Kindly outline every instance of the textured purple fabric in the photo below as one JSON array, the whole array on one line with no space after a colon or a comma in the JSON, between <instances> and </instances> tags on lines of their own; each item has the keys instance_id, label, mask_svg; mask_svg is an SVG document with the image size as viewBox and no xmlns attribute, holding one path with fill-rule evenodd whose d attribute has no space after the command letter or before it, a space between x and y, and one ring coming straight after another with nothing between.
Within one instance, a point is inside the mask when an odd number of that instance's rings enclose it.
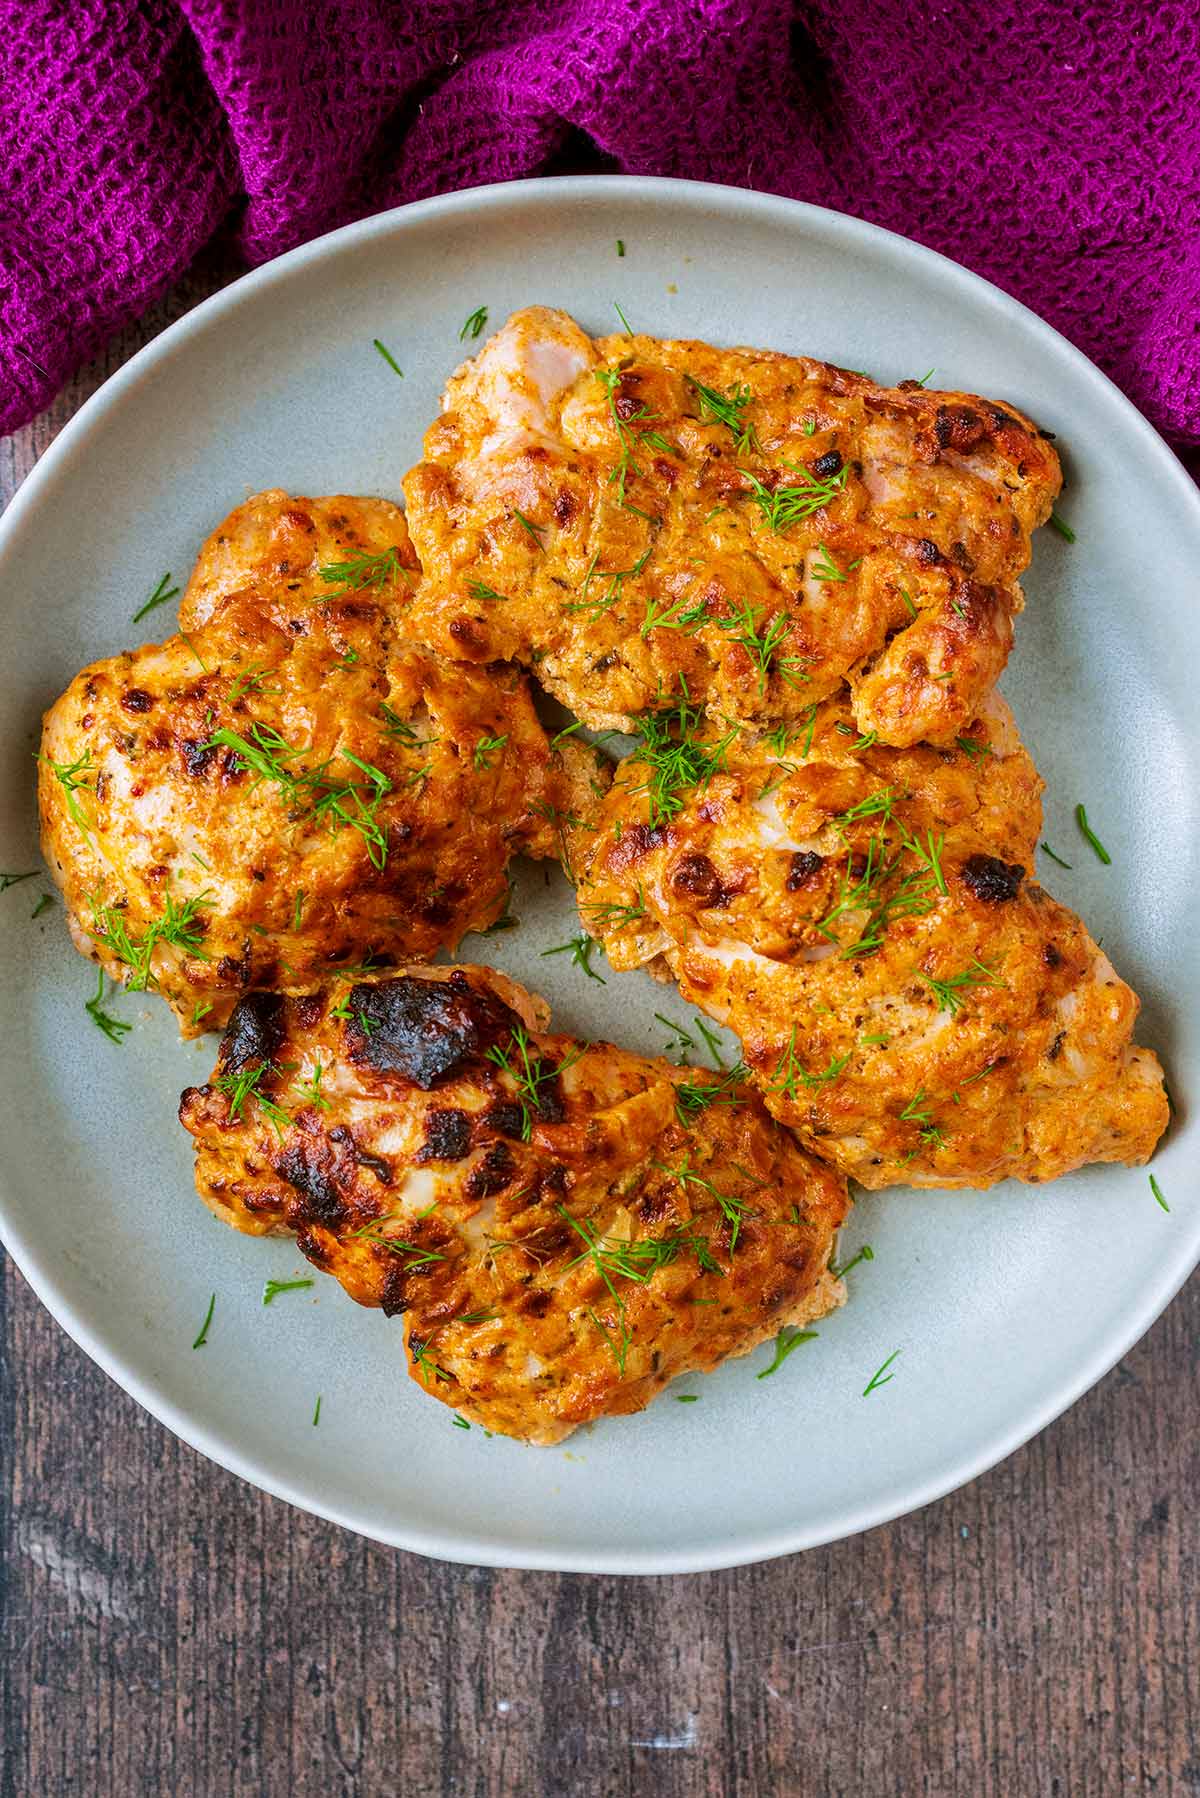
<instances>
[{"instance_id":1,"label":"textured purple fabric","mask_svg":"<svg viewBox=\"0 0 1200 1798\"><path fill-rule=\"evenodd\" d=\"M1088 352L1174 441L1200 443L1200 10L1194 0L950 0L920 5L892 0L817 0L797 10L780 0L259 0L0 0L0 430L13 428L46 404L66 376L176 279L201 247L224 228L256 264L357 215L437 192L577 164L719 181L780 192L857 214L935 246L1019 296Z\"/></svg>"}]
</instances>

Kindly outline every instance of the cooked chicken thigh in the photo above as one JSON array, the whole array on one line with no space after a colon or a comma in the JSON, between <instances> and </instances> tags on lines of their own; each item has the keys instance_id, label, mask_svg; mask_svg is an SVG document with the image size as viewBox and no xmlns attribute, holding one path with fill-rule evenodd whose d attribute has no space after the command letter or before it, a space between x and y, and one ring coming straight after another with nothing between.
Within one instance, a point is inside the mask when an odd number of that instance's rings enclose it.
<instances>
[{"instance_id":1,"label":"cooked chicken thigh","mask_svg":"<svg viewBox=\"0 0 1200 1798\"><path fill-rule=\"evenodd\" d=\"M686 998L740 1034L747 1064L769 1107L813 1149L865 1186L984 1187L1007 1176L1042 1182L1091 1161L1144 1162L1168 1121L1162 1071L1153 1053L1130 1044L1139 1001L1075 917L1030 877L1040 824L1040 780L998 695L950 748L885 749L859 733L845 697L821 704L807 724L700 740L688 709L621 765L611 791L574 845L581 915L617 969L650 963L673 974Z\"/></svg>"},{"instance_id":2,"label":"cooked chicken thigh","mask_svg":"<svg viewBox=\"0 0 1200 1798\"><path fill-rule=\"evenodd\" d=\"M520 312L450 379L421 464L405 479L409 525L426 576L413 619L433 647L464 660L514 659L536 665L539 679L591 726L621 728L683 688L717 719L791 718L850 681L855 722L887 743L949 742L968 725L1006 663L1033 529L1047 519L1061 480L1056 454L1044 434L1010 407L961 393L929 392L914 382L884 389L867 377L802 357L629 335L592 340L566 314L537 307Z\"/></svg>"},{"instance_id":3,"label":"cooked chicken thigh","mask_svg":"<svg viewBox=\"0 0 1200 1798\"><path fill-rule=\"evenodd\" d=\"M571 813L597 777L594 755L567 741L553 754L518 670L455 666L407 641L405 560L412 561L401 515L385 502L338 501L359 519L340 575L295 587L295 558L250 555L248 533L217 532L200 565L228 559L189 609L200 620L190 632L94 664L79 674L45 719L39 781L44 853L64 893L73 938L112 978L160 991L178 1014L185 1036L223 1025L239 993L259 985L305 991L337 965L427 957L493 922L506 904L506 864L515 853L557 854L559 813ZM272 515L292 533L336 504L262 495L231 522L254 510L267 535ZM246 551L246 579L239 586L231 556Z\"/></svg>"},{"instance_id":4,"label":"cooked chicken thigh","mask_svg":"<svg viewBox=\"0 0 1200 1798\"><path fill-rule=\"evenodd\" d=\"M247 1232L293 1232L309 1261L336 1276L355 1300L403 1316L410 1372L427 1391L490 1430L548 1444L602 1414L638 1411L674 1377L743 1353L789 1324L809 1323L844 1299L828 1260L848 1203L842 1178L808 1157L739 1082L549 1033L545 1003L486 967L432 967L331 987L307 997L249 994L235 1008L211 1083L183 1093L180 1119L197 1140L197 1189L218 1215Z\"/></svg>"}]
</instances>

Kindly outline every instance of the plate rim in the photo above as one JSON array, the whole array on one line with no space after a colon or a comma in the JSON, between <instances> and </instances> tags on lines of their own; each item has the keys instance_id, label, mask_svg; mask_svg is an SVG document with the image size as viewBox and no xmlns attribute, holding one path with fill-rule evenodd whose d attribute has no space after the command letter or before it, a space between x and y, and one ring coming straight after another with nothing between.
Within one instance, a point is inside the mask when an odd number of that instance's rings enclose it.
<instances>
[{"instance_id":1,"label":"plate rim","mask_svg":"<svg viewBox=\"0 0 1200 1798\"><path fill-rule=\"evenodd\" d=\"M863 1503L830 1527L795 1525L732 1541L677 1550L628 1548L587 1553L531 1544L509 1544L468 1532L408 1526L384 1530L351 1507L326 1502L272 1472L219 1432L199 1426L157 1379L143 1377L107 1344L61 1289L53 1266L10 1215L0 1186L0 1239L27 1283L64 1332L125 1392L189 1447L260 1490L372 1541L458 1564L527 1570L639 1576L706 1572L752 1564L836 1542L910 1514L958 1490L1007 1458L1058 1418L1106 1375L1156 1322L1200 1261L1200 1210L1192 1218L1121 1334L1106 1339L1071 1377L1057 1384L1019 1422L953 1464L887 1498ZM189 338L210 328L248 297L292 277L295 272L420 221L480 211L494 213L536 202L570 206L595 196L700 207L717 203L758 214L764 222L804 228L851 248L882 246L931 272L941 284L989 301L1000 314L1072 364L1076 376L1109 391L1155 461L1157 477L1174 487L1186 506L1200 514L1200 492L1166 441L1118 386L1064 335L1003 289L936 250L857 216L760 190L665 177L584 175L533 178L467 188L389 208L322 235L240 276L169 325L105 380L63 427L18 488L0 519L0 567L13 551L25 518L81 440Z\"/></svg>"}]
</instances>

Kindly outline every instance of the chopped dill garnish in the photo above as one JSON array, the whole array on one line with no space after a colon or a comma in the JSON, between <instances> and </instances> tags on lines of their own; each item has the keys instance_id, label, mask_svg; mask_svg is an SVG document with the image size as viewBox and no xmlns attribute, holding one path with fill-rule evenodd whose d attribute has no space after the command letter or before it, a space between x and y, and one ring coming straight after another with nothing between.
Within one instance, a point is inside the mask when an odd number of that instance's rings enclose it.
<instances>
[{"instance_id":1,"label":"chopped dill garnish","mask_svg":"<svg viewBox=\"0 0 1200 1798\"><path fill-rule=\"evenodd\" d=\"M87 748L71 763L60 763L44 756L38 757L49 767L64 790L69 815L78 828L87 836L93 827L76 796L78 790L93 791L92 785L82 776L92 770L93 764L91 749Z\"/></svg>"},{"instance_id":2,"label":"chopped dill garnish","mask_svg":"<svg viewBox=\"0 0 1200 1798\"><path fill-rule=\"evenodd\" d=\"M571 965L580 967L587 977L602 984L606 984L606 980L591 967L590 960L592 953L596 951L603 953L603 946L594 938L585 934L581 934L564 943L540 952L542 958L568 953L571 958Z\"/></svg>"},{"instance_id":3,"label":"chopped dill garnish","mask_svg":"<svg viewBox=\"0 0 1200 1798\"><path fill-rule=\"evenodd\" d=\"M800 464L796 466L796 473L802 478L797 482L769 488L747 470L742 471L744 477L750 484L755 502L768 529L775 534L781 534L831 503L844 490L849 468L843 463L838 472L827 479L818 478Z\"/></svg>"},{"instance_id":4,"label":"chopped dill garnish","mask_svg":"<svg viewBox=\"0 0 1200 1798\"><path fill-rule=\"evenodd\" d=\"M595 370L596 377L606 392L608 413L618 439L619 459L607 476L607 482L617 488L617 504L654 524L657 520L628 501L626 489L629 476L640 477L644 472L634 457L637 441L647 441L651 447L677 453L659 433L644 428L654 423L657 418L642 401L626 407L624 417L617 409L617 392L623 371L617 367ZM630 426L644 427L636 432Z\"/></svg>"},{"instance_id":5,"label":"chopped dill garnish","mask_svg":"<svg viewBox=\"0 0 1200 1798\"><path fill-rule=\"evenodd\" d=\"M645 602L645 615L639 634L645 639L651 630L662 629L678 630L686 635L692 634L708 621L710 616L705 601L695 602L687 598L658 600L648 595Z\"/></svg>"},{"instance_id":6,"label":"chopped dill garnish","mask_svg":"<svg viewBox=\"0 0 1200 1798\"><path fill-rule=\"evenodd\" d=\"M1054 851L1047 842L1043 841L1040 846L1044 852L1057 864L1068 871L1072 871L1072 864L1069 864Z\"/></svg>"},{"instance_id":7,"label":"chopped dill garnish","mask_svg":"<svg viewBox=\"0 0 1200 1798\"><path fill-rule=\"evenodd\" d=\"M911 619L916 619L918 615L918 610L911 596L905 587L900 586L899 591Z\"/></svg>"},{"instance_id":8,"label":"chopped dill garnish","mask_svg":"<svg viewBox=\"0 0 1200 1798\"><path fill-rule=\"evenodd\" d=\"M722 1077L709 1083L685 1082L675 1087L676 1114L679 1121L685 1127L698 1115L712 1105L735 1105L742 1102L737 1089L748 1075L746 1064L739 1061L735 1066L723 1072Z\"/></svg>"},{"instance_id":9,"label":"chopped dill garnish","mask_svg":"<svg viewBox=\"0 0 1200 1798\"><path fill-rule=\"evenodd\" d=\"M247 692L254 691L280 697L282 688L266 688L263 684L265 677L273 671L266 664L252 663L248 664L244 672L230 687L226 697L228 703L232 708Z\"/></svg>"},{"instance_id":10,"label":"chopped dill garnish","mask_svg":"<svg viewBox=\"0 0 1200 1798\"><path fill-rule=\"evenodd\" d=\"M285 1126L290 1126L292 1120L286 1111L261 1090L261 1081L275 1071L270 1063L260 1062L252 1066L244 1065L236 1070L219 1074L212 1082L214 1089L227 1095L230 1118L246 1121L245 1107L247 1100L252 1097L281 1140Z\"/></svg>"},{"instance_id":11,"label":"chopped dill garnish","mask_svg":"<svg viewBox=\"0 0 1200 1798\"><path fill-rule=\"evenodd\" d=\"M388 1222L397 1221L392 1213L371 1219L349 1233L352 1238L365 1241L390 1253L405 1258L405 1271L447 1260L447 1256L439 1251L422 1247L409 1241L386 1233L382 1226Z\"/></svg>"},{"instance_id":12,"label":"chopped dill garnish","mask_svg":"<svg viewBox=\"0 0 1200 1798\"><path fill-rule=\"evenodd\" d=\"M509 1075L515 1085L517 1099L522 1115L521 1140L530 1141L533 1118L542 1112L542 1088L555 1081L582 1058L590 1045L586 1043L577 1045L559 1062L544 1060L537 1048L531 1048L529 1035L520 1023L511 1027L508 1045L495 1044L487 1052L486 1058Z\"/></svg>"},{"instance_id":13,"label":"chopped dill garnish","mask_svg":"<svg viewBox=\"0 0 1200 1798\"><path fill-rule=\"evenodd\" d=\"M633 794L646 791L649 801L649 823L653 828L672 819L684 807L683 793L707 785L714 775L725 769L728 750L740 731L736 724L717 742L704 742L697 733L705 723L700 709L692 705L685 689L673 707L643 715L639 722L640 743L629 759L648 768L647 780L629 791Z\"/></svg>"},{"instance_id":14,"label":"chopped dill garnish","mask_svg":"<svg viewBox=\"0 0 1200 1798\"><path fill-rule=\"evenodd\" d=\"M544 545L541 538L541 532L545 527L536 526L518 509L514 508L512 514L537 548L544 551Z\"/></svg>"},{"instance_id":15,"label":"chopped dill garnish","mask_svg":"<svg viewBox=\"0 0 1200 1798\"><path fill-rule=\"evenodd\" d=\"M588 612L593 623L605 611L612 607L620 597L626 580L638 576L650 558L652 547L648 547L633 565L626 569L616 570L603 570L596 567L599 551L593 555L580 590L581 600L565 604L564 610L569 613ZM609 585L598 598L588 598L588 592L593 579L609 581Z\"/></svg>"},{"instance_id":16,"label":"chopped dill garnish","mask_svg":"<svg viewBox=\"0 0 1200 1798\"><path fill-rule=\"evenodd\" d=\"M1170 1208L1161 1191L1155 1176L1149 1175L1149 1184L1156 1201L1163 1211L1169 1213Z\"/></svg>"},{"instance_id":17,"label":"chopped dill garnish","mask_svg":"<svg viewBox=\"0 0 1200 1798\"><path fill-rule=\"evenodd\" d=\"M193 1007L190 1021L193 1026L198 1024L214 1007L214 1001L196 1001Z\"/></svg>"},{"instance_id":18,"label":"chopped dill garnish","mask_svg":"<svg viewBox=\"0 0 1200 1798\"><path fill-rule=\"evenodd\" d=\"M917 386L924 387L936 371L936 365L927 370L925 374L916 381Z\"/></svg>"},{"instance_id":19,"label":"chopped dill garnish","mask_svg":"<svg viewBox=\"0 0 1200 1798\"><path fill-rule=\"evenodd\" d=\"M321 1083L325 1070L323 1065L318 1061L314 1063L312 1073L308 1081L294 1089L294 1097L308 1106L318 1110L327 1110L330 1106L330 1101L321 1090Z\"/></svg>"},{"instance_id":20,"label":"chopped dill garnish","mask_svg":"<svg viewBox=\"0 0 1200 1798\"><path fill-rule=\"evenodd\" d=\"M312 1426L316 1428L319 1424L322 1401L322 1395L318 1395L316 1401L312 1421Z\"/></svg>"},{"instance_id":21,"label":"chopped dill garnish","mask_svg":"<svg viewBox=\"0 0 1200 1798\"><path fill-rule=\"evenodd\" d=\"M617 257L622 258L626 255L624 241L618 238L616 242Z\"/></svg>"},{"instance_id":22,"label":"chopped dill garnish","mask_svg":"<svg viewBox=\"0 0 1200 1798\"><path fill-rule=\"evenodd\" d=\"M955 743L967 756L972 763L981 760L992 753L990 744L965 736L958 736Z\"/></svg>"},{"instance_id":23,"label":"chopped dill garnish","mask_svg":"<svg viewBox=\"0 0 1200 1798\"><path fill-rule=\"evenodd\" d=\"M749 387L733 388L727 396L691 377L686 376L687 384L699 400L701 422L723 424L732 434L739 454L751 447L759 448L754 426L746 421L742 416L754 397Z\"/></svg>"},{"instance_id":24,"label":"chopped dill garnish","mask_svg":"<svg viewBox=\"0 0 1200 1798\"><path fill-rule=\"evenodd\" d=\"M939 1009L945 1009L955 1016L963 1004L962 989L974 986L1003 987L1007 984L996 976L998 972L976 958L967 968L940 981L919 970L920 977L929 985L937 998Z\"/></svg>"},{"instance_id":25,"label":"chopped dill garnish","mask_svg":"<svg viewBox=\"0 0 1200 1798\"><path fill-rule=\"evenodd\" d=\"M403 372L391 353L381 340L375 338L372 345L398 377L403 378Z\"/></svg>"},{"instance_id":26,"label":"chopped dill garnish","mask_svg":"<svg viewBox=\"0 0 1200 1798\"><path fill-rule=\"evenodd\" d=\"M695 1186L715 1200L725 1218L731 1226L730 1241L730 1255L734 1253L743 1221L748 1217L754 1215L753 1210L744 1199L721 1191L712 1181L691 1169L689 1152L676 1169L656 1161L652 1165L684 1188Z\"/></svg>"},{"instance_id":27,"label":"chopped dill garnish","mask_svg":"<svg viewBox=\"0 0 1200 1798\"><path fill-rule=\"evenodd\" d=\"M317 572L322 582L336 588L335 592L324 595L326 601L369 589L380 589L397 578L401 570L398 548L390 546L384 550L376 553L363 551L354 553L341 562L326 564L319 567Z\"/></svg>"},{"instance_id":28,"label":"chopped dill garnish","mask_svg":"<svg viewBox=\"0 0 1200 1798\"><path fill-rule=\"evenodd\" d=\"M765 693L770 676L774 671L787 686L797 687L809 677L803 672L804 658L796 656L778 658L778 651L793 625L787 614L778 614L765 628L762 623L763 613L754 611L749 602L735 604L731 617L713 619L716 626L745 651L755 669L760 697Z\"/></svg>"},{"instance_id":29,"label":"chopped dill garnish","mask_svg":"<svg viewBox=\"0 0 1200 1798\"><path fill-rule=\"evenodd\" d=\"M212 1320L215 1308L215 1291L211 1296L202 1326L192 1345L194 1351L207 1344L207 1333Z\"/></svg>"},{"instance_id":30,"label":"chopped dill garnish","mask_svg":"<svg viewBox=\"0 0 1200 1798\"><path fill-rule=\"evenodd\" d=\"M457 1427L464 1430L470 1430L471 1426L467 1420L456 1414L452 1420L453 1427Z\"/></svg>"},{"instance_id":31,"label":"chopped dill garnish","mask_svg":"<svg viewBox=\"0 0 1200 1798\"><path fill-rule=\"evenodd\" d=\"M902 1350L896 1349L885 1361L872 1377L861 1395L866 1396L878 1387L888 1383L894 1378L894 1374L887 1372Z\"/></svg>"},{"instance_id":32,"label":"chopped dill garnish","mask_svg":"<svg viewBox=\"0 0 1200 1798\"><path fill-rule=\"evenodd\" d=\"M30 915L31 921L36 919L53 906L55 899L50 895L43 892Z\"/></svg>"},{"instance_id":33,"label":"chopped dill garnish","mask_svg":"<svg viewBox=\"0 0 1200 1798\"><path fill-rule=\"evenodd\" d=\"M838 567L825 544L820 541L817 546L818 556L811 559L811 573L817 579L826 582L845 582L850 571L857 566L857 562L850 563L845 571Z\"/></svg>"},{"instance_id":34,"label":"chopped dill garnish","mask_svg":"<svg viewBox=\"0 0 1200 1798\"><path fill-rule=\"evenodd\" d=\"M476 744L473 753L473 766L476 771L488 771L493 767L496 757L508 740L508 732L501 735L482 738Z\"/></svg>"},{"instance_id":35,"label":"chopped dill garnish","mask_svg":"<svg viewBox=\"0 0 1200 1798\"><path fill-rule=\"evenodd\" d=\"M287 1281L281 1281L273 1279L267 1279L264 1284L262 1300L262 1306L267 1306L280 1294L296 1290L312 1288L316 1282L310 1276Z\"/></svg>"},{"instance_id":36,"label":"chopped dill garnish","mask_svg":"<svg viewBox=\"0 0 1200 1798\"><path fill-rule=\"evenodd\" d=\"M472 340L477 340L486 327L488 316L488 309L485 305L477 308L467 317L458 335L460 342L465 341L469 335Z\"/></svg>"},{"instance_id":37,"label":"chopped dill garnish","mask_svg":"<svg viewBox=\"0 0 1200 1798\"><path fill-rule=\"evenodd\" d=\"M180 904L168 893L163 916L151 921L142 939L131 938L122 906L114 905L94 910L91 936L132 969L131 977L125 984L128 991L145 990L156 983L151 966L153 954L159 943L166 943L199 960L209 960L203 948L203 933L198 918L200 910L212 904L206 893L201 893Z\"/></svg>"},{"instance_id":38,"label":"chopped dill garnish","mask_svg":"<svg viewBox=\"0 0 1200 1798\"><path fill-rule=\"evenodd\" d=\"M923 1089L919 1089L900 1114L901 1121L917 1124L922 1142L930 1149L943 1147L945 1139L944 1134L934 1122L929 1107L929 1102Z\"/></svg>"},{"instance_id":39,"label":"chopped dill garnish","mask_svg":"<svg viewBox=\"0 0 1200 1798\"><path fill-rule=\"evenodd\" d=\"M131 1031L132 1025L116 1018L103 1009L103 1002L105 994L105 977L103 968L97 968L97 991L91 999L85 1002L85 1008L94 1023L112 1042L120 1044L124 1035ZM120 989L114 987L114 992Z\"/></svg>"},{"instance_id":40,"label":"chopped dill garnish","mask_svg":"<svg viewBox=\"0 0 1200 1798\"><path fill-rule=\"evenodd\" d=\"M648 915L643 893L640 883L636 889L638 897L636 904L615 902L582 902L580 909L588 913L600 928L606 931L617 929Z\"/></svg>"},{"instance_id":41,"label":"chopped dill garnish","mask_svg":"<svg viewBox=\"0 0 1200 1798\"><path fill-rule=\"evenodd\" d=\"M794 1350L807 1341L817 1339L818 1335L817 1331L786 1327L775 1337L774 1350L774 1358L769 1366L757 1373L756 1378L761 1380L775 1373L784 1363Z\"/></svg>"},{"instance_id":42,"label":"chopped dill garnish","mask_svg":"<svg viewBox=\"0 0 1200 1798\"><path fill-rule=\"evenodd\" d=\"M484 582L476 579L468 579L466 586L471 597L484 602L498 602L507 603L509 596L500 593Z\"/></svg>"},{"instance_id":43,"label":"chopped dill garnish","mask_svg":"<svg viewBox=\"0 0 1200 1798\"><path fill-rule=\"evenodd\" d=\"M37 870L32 870L24 873L0 873L0 894L13 886L36 876Z\"/></svg>"},{"instance_id":44,"label":"chopped dill garnish","mask_svg":"<svg viewBox=\"0 0 1200 1798\"><path fill-rule=\"evenodd\" d=\"M132 617L132 622L139 622L151 611L177 597L181 589L171 585L172 576L169 572L162 576L150 597Z\"/></svg>"},{"instance_id":45,"label":"chopped dill garnish","mask_svg":"<svg viewBox=\"0 0 1200 1798\"><path fill-rule=\"evenodd\" d=\"M629 324L620 305L614 300L614 308L626 334L630 336L634 335L632 328Z\"/></svg>"},{"instance_id":46,"label":"chopped dill garnish","mask_svg":"<svg viewBox=\"0 0 1200 1798\"><path fill-rule=\"evenodd\" d=\"M1075 809L1075 818L1080 831L1091 847L1102 864L1111 866L1111 856L1090 827L1084 805L1080 802Z\"/></svg>"},{"instance_id":47,"label":"chopped dill garnish","mask_svg":"<svg viewBox=\"0 0 1200 1798\"><path fill-rule=\"evenodd\" d=\"M696 1394L673 1394L672 1396L676 1402L687 1404L695 1402L699 1402L700 1395Z\"/></svg>"},{"instance_id":48,"label":"chopped dill garnish","mask_svg":"<svg viewBox=\"0 0 1200 1798\"><path fill-rule=\"evenodd\" d=\"M1076 542L1076 533L1057 513L1052 511L1048 521L1052 527L1067 543L1072 544Z\"/></svg>"},{"instance_id":49,"label":"chopped dill garnish","mask_svg":"<svg viewBox=\"0 0 1200 1798\"><path fill-rule=\"evenodd\" d=\"M765 1083L765 1090L779 1094L792 1103L798 1103L800 1088L811 1091L816 1090L838 1078L850 1061L850 1051L839 1057L831 1055L826 1067L819 1071L808 1071L799 1060L795 1051L796 1027L793 1023L788 1041L780 1055L770 1080Z\"/></svg>"},{"instance_id":50,"label":"chopped dill garnish","mask_svg":"<svg viewBox=\"0 0 1200 1798\"><path fill-rule=\"evenodd\" d=\"M844 1279L858 1264L874 1261L874 1251L869 1244L864 1244L851 1260L842 1265L835 1265L831 1260L828 1269L831 1276L838 1279Z\"/></svg>"}]
</instances>

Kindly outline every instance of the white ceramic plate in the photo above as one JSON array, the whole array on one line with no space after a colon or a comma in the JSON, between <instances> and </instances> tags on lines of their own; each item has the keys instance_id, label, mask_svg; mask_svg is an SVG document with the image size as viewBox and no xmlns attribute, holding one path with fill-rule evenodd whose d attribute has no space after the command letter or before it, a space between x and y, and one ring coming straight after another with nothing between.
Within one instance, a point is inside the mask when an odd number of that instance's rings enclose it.
<instances>
[{"instance_id":1,"label":"white ceramic plate","mask_svg":"<svg viewBox=\"0 0 1200 1798\"><path fill-rule=\"evenodd\" d=\"M0 527L3 735L0 868L36 865L32 760L40 713L84 662L172 628L166 611L135 629L129 619L165 569L184 575L211 525L255 488L396 495L460 349L460 323L481 304L494 323L533 300L566 307L592 330L615 329L614 300L645 331L809 352L895 381L937 367L933 383L1010 399L1060 435L1076 546L1040 534L1005 692L1048 782L1046 836L1074 868L1039 867L1050 890L1079 909L1145 1003L1140 1036L1163 1054L1180 1114L1154 1169L1172 1210L1157 1207L1144 1170L1091 1169L1043 1190L1004 1186L989 1195L888 1193L861 1200L843 1246L872 1243L876 1258L851 1276L852 1302L770 1381L756 1380L767 1351L682 1385L703 1398L580 1432L564 1449L538 1451L459 1429L405 1377L398 1326L355 1306L331 1280L261 1307L262 1280L307 1271L288 1242L241 1239L209 1216L192 1193L190 1141L174 1122L180 1088L206 1075L214 1045L180 1046L165 1008L138 995L115 1002L139 1027L116 1048L85 1017L92 975L67 942L60 906L31 923L35 880L0 896L5 1087L0 1184L4 1239L46 1305L89 1354L172 1430L228 1468L295 1503L386 1542L466 1562L600 1571L663 1572L716 1567L778 1555L867 1528L941 1495L1011 1452L1095 1382L1154 1320L1200 1256L1199 1133L1185 1106L1200 1058L1197 582L1200 506L1192 485L1148 424L1074 348L1007 296L931 252L852 219L770 197L699 185L614 178L513 184L429 201L356 225L288 255L203 304L135 357L79 412L29 479ZM577 928L566 883L532 869L520 881L521 931L466 944L548 995L559 1027L648 1050L663 1044L653 1011L688 1012L646 976L612 976L602 987L539 953ZM1082 798L1114 861L1103 869L1075 833L1071 811ZM870 1375L897 1349L892 1381L863 1397ZM217 1301L205 1348L191 1348L213 1291ZM406 371L400 382L371 346L379 336Z\"/></svg>"}]
</instances>

